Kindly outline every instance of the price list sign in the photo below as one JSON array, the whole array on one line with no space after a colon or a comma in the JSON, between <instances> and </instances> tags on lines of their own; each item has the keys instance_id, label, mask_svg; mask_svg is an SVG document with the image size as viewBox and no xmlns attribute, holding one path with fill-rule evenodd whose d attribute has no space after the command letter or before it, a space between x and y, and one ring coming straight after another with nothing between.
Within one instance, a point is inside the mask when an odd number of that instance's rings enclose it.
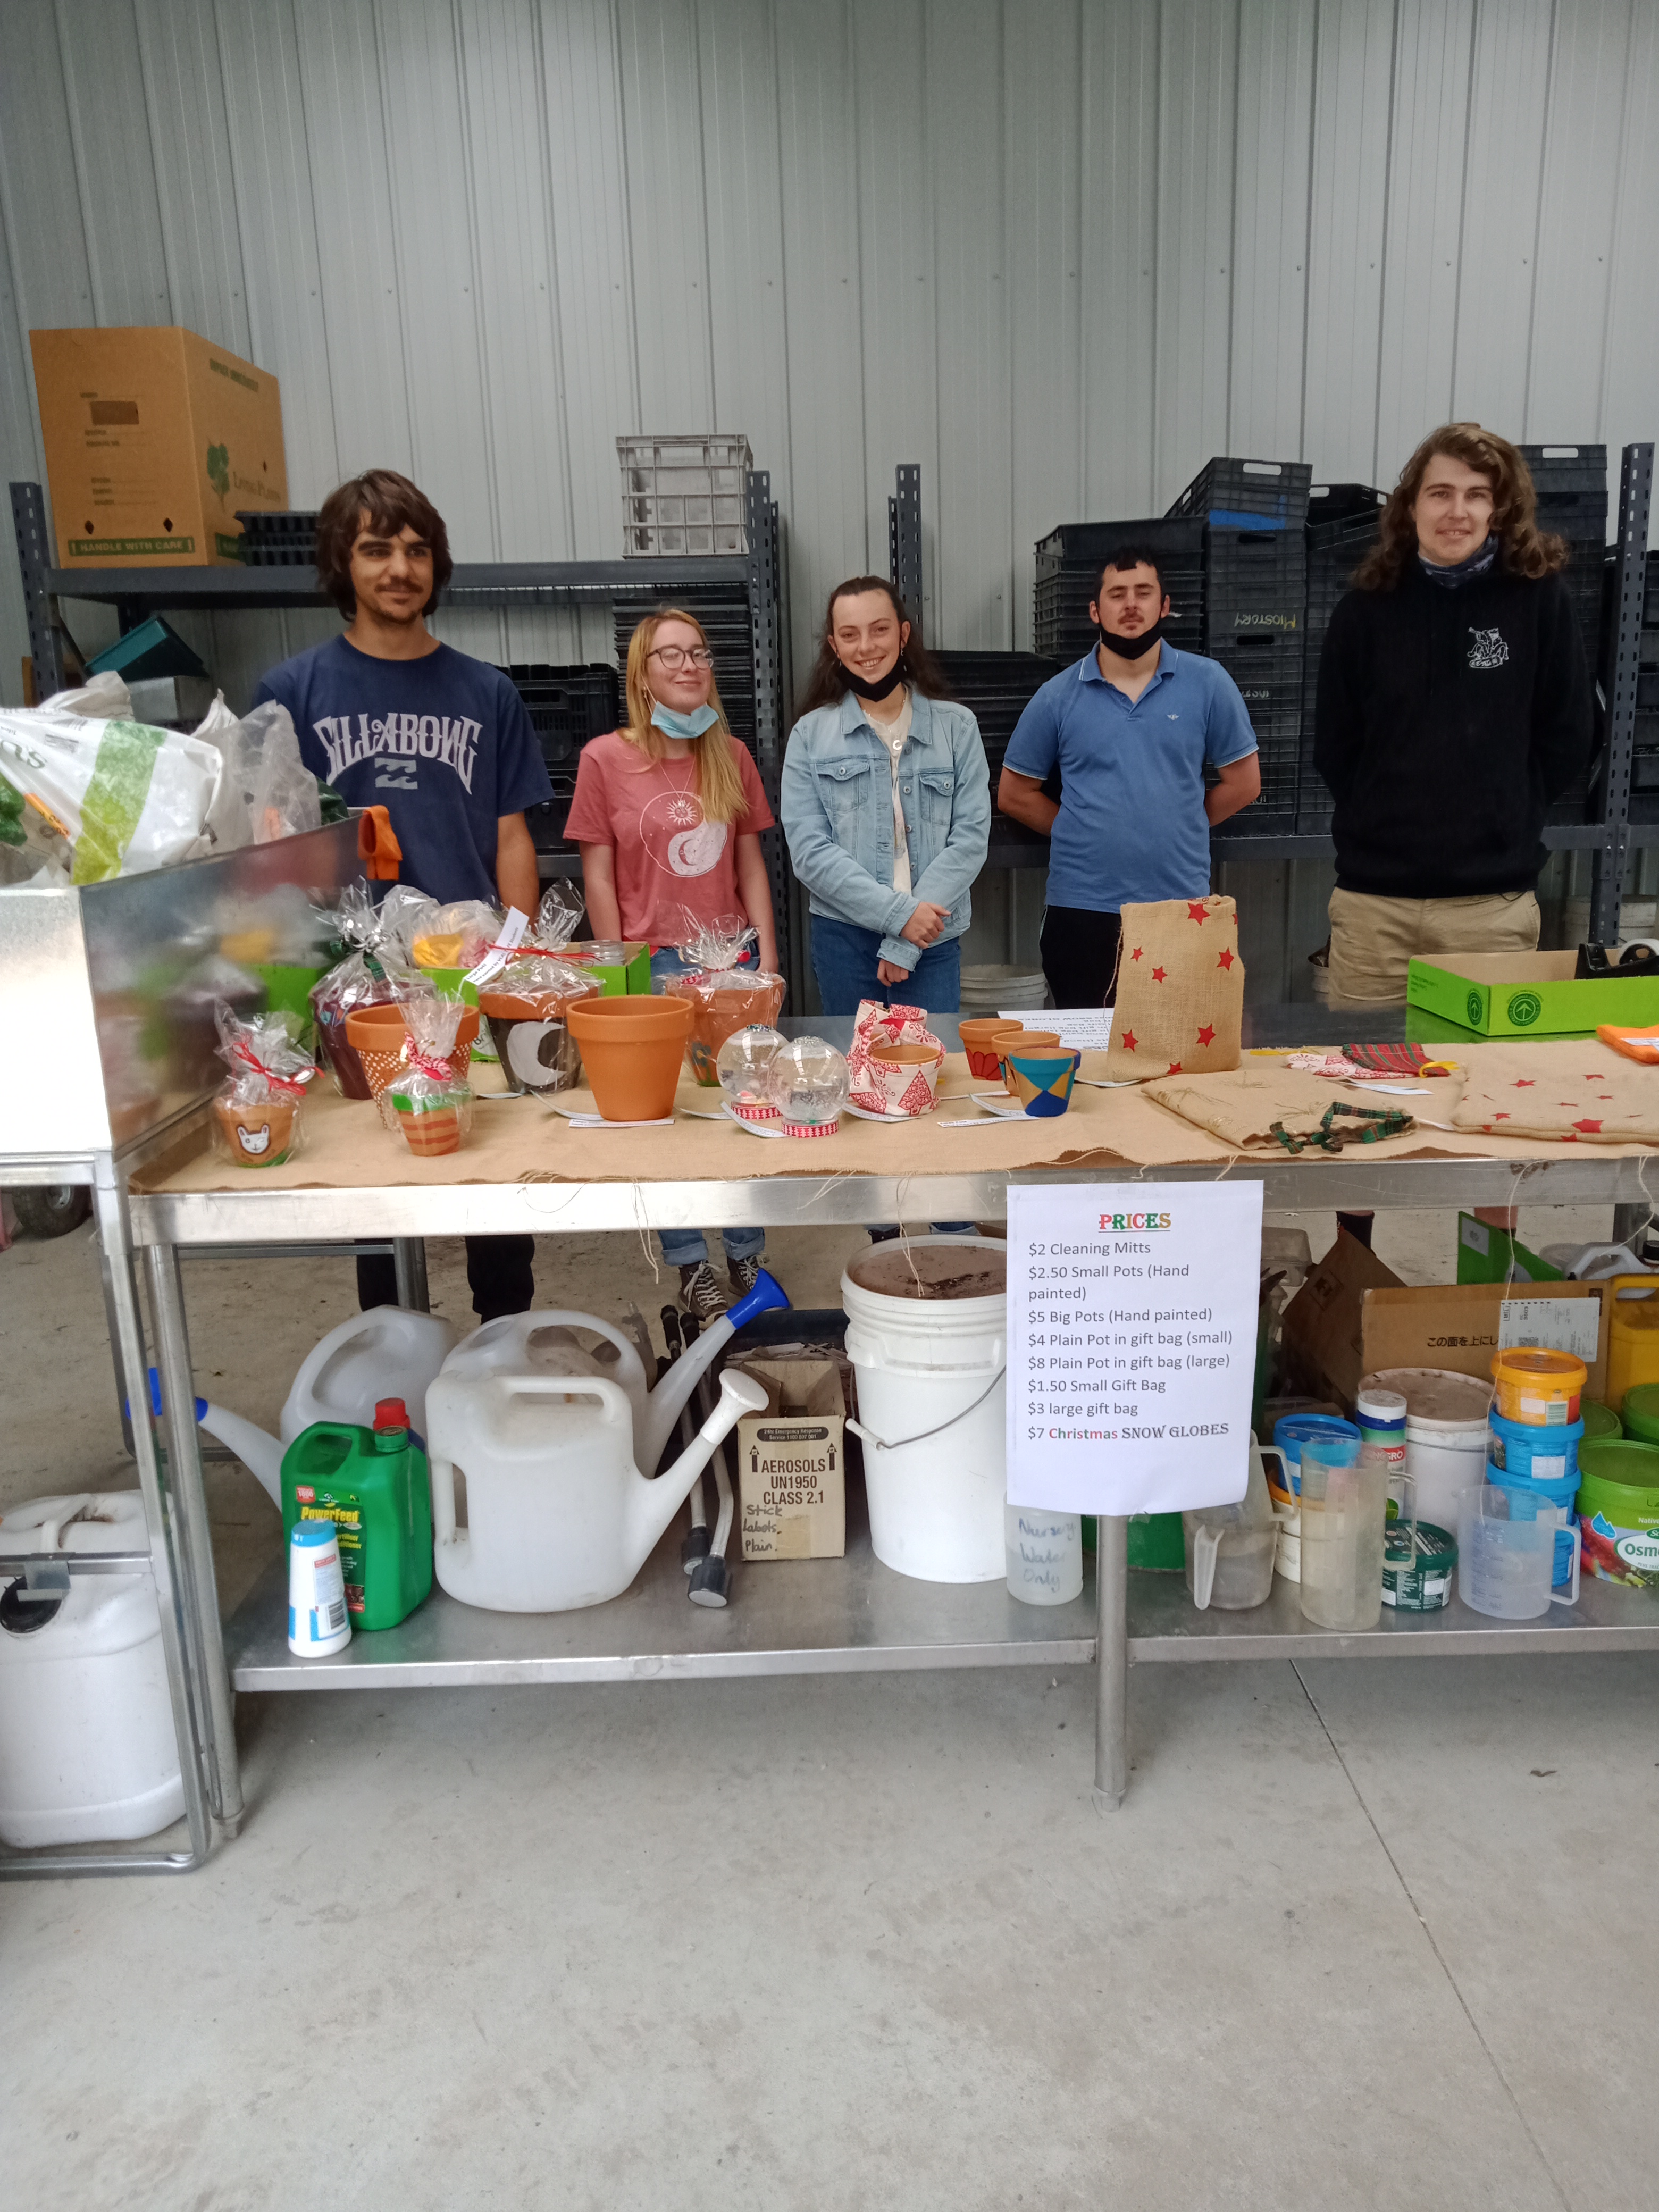
<instances>
[{"instance_id":1,"label":"price list sign","mask_svg":"<svg viewBox=\"0 0 1659 2212\"><path fill-rule=\"evenodd\" d=\"M1007 1492L1011 1504L1116 1516L1238 1502L1246 1487L1259 1290L1263 1191L1258 1182L1010 1187L1008 1191Z\"/></svg>"}]
</instances>

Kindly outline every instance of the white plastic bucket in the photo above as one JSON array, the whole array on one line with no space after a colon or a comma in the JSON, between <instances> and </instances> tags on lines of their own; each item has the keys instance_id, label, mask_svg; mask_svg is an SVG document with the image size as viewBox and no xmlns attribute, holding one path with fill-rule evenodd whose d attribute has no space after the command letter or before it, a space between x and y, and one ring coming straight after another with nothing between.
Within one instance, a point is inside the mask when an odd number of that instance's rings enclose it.
<instances>
[{"instance_id":1,"label":"white plastic bucket","mask_svg":"<svg viewBox=\"0 0 1659 2212\"><path fill-rule=\"evenodd\" d=\"M845 1347L857 1377L859 1418L873 1551L884 1565L913 1577L946 1583L1002 1580L1006 1575L1006 1248L1000 1241L962 1237L930 1237L885 1242L853 1261L841 1280L848 1326ZM986 1295L923 1298L891 1294L867 1283L911 1264L927 1278L984 1268L998 1285Z\"/></svg>"},{"instance_id":2,"label":"white plastic bucket","mask_svg":"<svg viewBox=\"0 0 1659 2212\"><path fill-rule=\"evenodd\" d=\"M1427 1368L1403 1368L1380 1371L1364 1379L1362 1389L1374 1387L1403 1395L1407 1403L1406 1471L1414 1483L1417 1517L1453 1531L1458 1525L1458 1497L1463 1491L1479 1486L1485 1479L1492 1388L1489 1382L1454 1371Z\"/></svg>"}]
</instances>

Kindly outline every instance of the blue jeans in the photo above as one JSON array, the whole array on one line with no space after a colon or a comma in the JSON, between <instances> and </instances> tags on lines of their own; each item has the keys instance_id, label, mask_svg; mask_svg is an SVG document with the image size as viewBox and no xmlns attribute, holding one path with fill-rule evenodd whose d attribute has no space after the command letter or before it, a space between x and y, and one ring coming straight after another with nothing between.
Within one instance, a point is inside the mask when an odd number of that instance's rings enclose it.
<instances>
[{"instance_id":1,"label":"blue jeans","mask_svg":"<svg viewBox=\"0 0 1659 2212\"><path fill-rule=\"evenodd\" d=\"M674 1267L696 1266L708 1261L708 1250L705 1232L695 1230L678 1230L659 1232L659 1239L665 1261ZM727 1261L760 1256L764 1250L764 1231L757 1227L723 1230L721 1238ZM653 983L695 971L674 947L664 947L652 953L651 972ZM743 964L752 964L755 957L751 951Z\"/></svg>"},{"instance_id":2,"label":"blue jeans","mask_svg":"<svg viewBox=\"0 0 1659 2212\"><path fill-rule=\"evenodd\" d=\"M880 938L878 932L815 914L811 920L811 960L824 1013L854 1016L863 998L919 1006L929 1013L957 1013L960 998L960 939L938 943L922 951L907 982L889 986L879 981L877 973Z\"/></svg>"},{"instance_id":3,"label":"blue jeans","mask_svg":"<svg viewBox=\"0 0 1659 2212\"><path fill-rule=\"evenodd\" d=\"M860 1000L874 999L890 1006L896 994L902 1004L919 1006L930 1014L957 1012L960 999L960 940L953 939L924 949L908 981L890 986L881 983L877 973L880 933L837 920L814 915L811 921L811 959L824 1012L837 1015L856 1015ZM972 1233L974 1222L937 1222L931 1224L936 1234ZM872 1236L880 1228L893 1224L872 1225Z\"/></svg>"}]
</instances>

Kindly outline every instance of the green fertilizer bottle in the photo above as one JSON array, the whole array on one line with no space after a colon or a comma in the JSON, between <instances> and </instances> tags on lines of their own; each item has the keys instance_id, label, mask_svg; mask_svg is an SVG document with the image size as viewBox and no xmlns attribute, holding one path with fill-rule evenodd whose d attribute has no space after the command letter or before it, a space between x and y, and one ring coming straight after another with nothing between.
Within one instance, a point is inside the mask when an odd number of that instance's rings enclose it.
<instances>
[{"instance_id":1,"label":"green fertilizer bottle","mask_svg":"<svg viewBox=\"0 0 1659 2212\"><path fill-rule=\"evenodd\" d=\"M433 1580L433 1541L428 1469L426 1454L411 1433L404 1401L388 1398L377 1403L374 1429L333 1422L314 1423L288 1446L281 1468L284 1539L303 1520L331 1520L337 1527L349 1622L354 1631L376 1631L400 1623L428 1595Z\"/></svg>"}]
</instances>

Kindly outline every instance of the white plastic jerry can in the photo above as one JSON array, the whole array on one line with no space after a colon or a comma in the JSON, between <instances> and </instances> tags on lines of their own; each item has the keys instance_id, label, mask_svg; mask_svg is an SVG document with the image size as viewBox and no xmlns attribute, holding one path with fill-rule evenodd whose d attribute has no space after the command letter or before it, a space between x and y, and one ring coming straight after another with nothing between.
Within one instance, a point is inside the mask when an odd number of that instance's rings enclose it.
<instances>
[{"instance_id":1,"label":"white plastic jerry can","mask_svg":"<svg viewBox=\"0 0 1659 2212\"><path fill-rule=\"evenodd\" d=\"M184 1801L153 1570L147 1565L107 1575L71 1575L63 1598L32 1599L17 1579L0 1588L0 1840L17 1849L149 1837L183 1816ZM137 1491L38 1498L0 1517L0 1553L149 1551L143 1501Z\"/></svg>"}]
</instances>

